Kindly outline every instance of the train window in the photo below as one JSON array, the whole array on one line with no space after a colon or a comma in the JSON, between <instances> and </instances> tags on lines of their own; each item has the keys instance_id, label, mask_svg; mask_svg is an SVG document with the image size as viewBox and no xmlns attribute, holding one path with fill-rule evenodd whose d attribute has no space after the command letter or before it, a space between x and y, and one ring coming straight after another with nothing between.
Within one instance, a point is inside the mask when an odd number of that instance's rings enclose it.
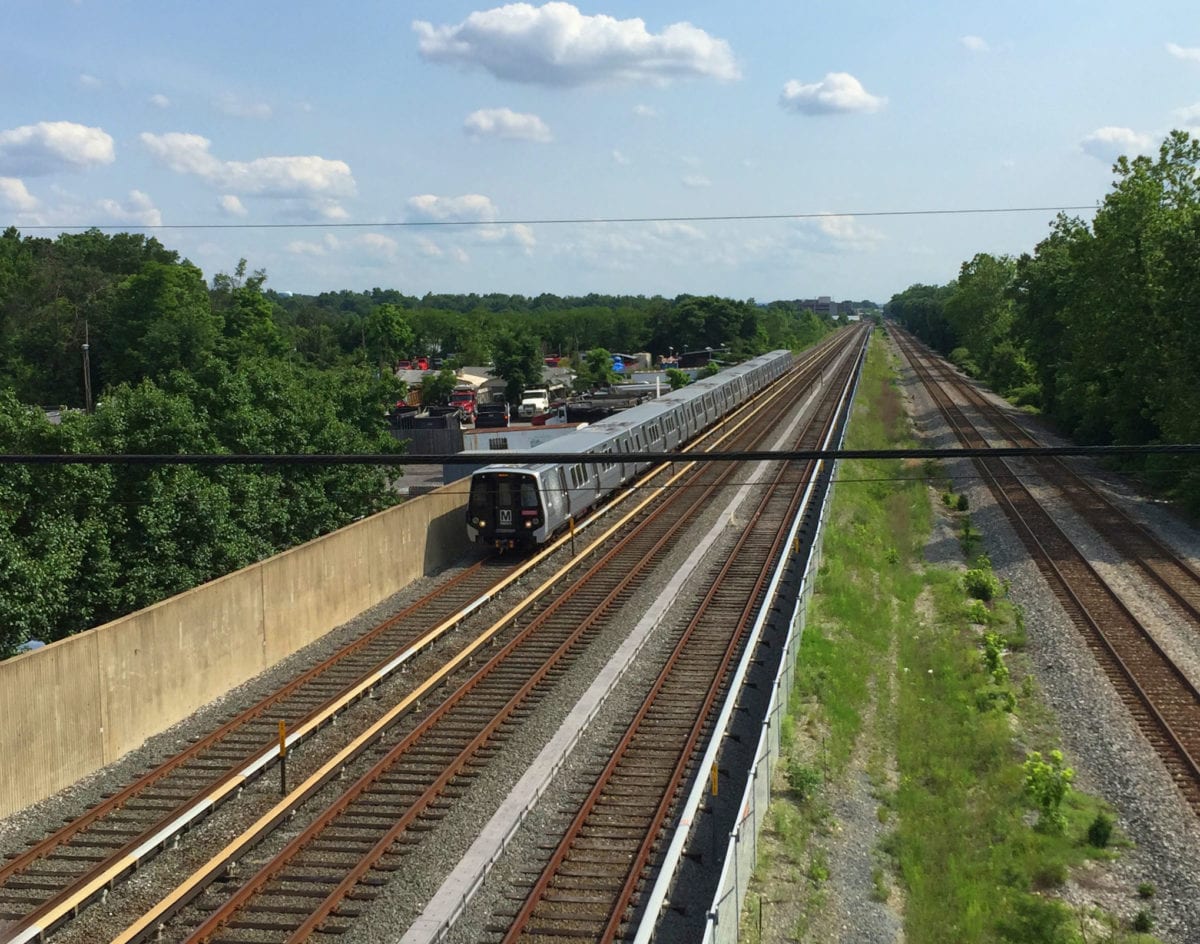
<instances>
[{"instance_id":1,"label":"train window","mask_svg":"<svg viewBox=\"0 0 1200 944\"><path fill-rule=\"evenodd\" d=\"M522 482L520 487L521 507L528 509L536 509L539 507L537 487L532 479L527 479Z\"/></svg>"}]
</instances>

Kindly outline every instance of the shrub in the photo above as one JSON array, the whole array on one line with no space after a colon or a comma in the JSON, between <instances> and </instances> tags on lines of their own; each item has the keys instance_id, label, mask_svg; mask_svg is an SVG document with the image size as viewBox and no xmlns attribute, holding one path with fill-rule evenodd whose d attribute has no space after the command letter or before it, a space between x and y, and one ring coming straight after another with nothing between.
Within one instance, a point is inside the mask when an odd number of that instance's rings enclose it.
<instances>
[{"instance_id":1,"label":"shrub","mask_svg":"<svg viewBox=\"0 0 1200 944\"><path fill-rule=\"evenodd\" d=\"M1138 884L1137 892L1139 896L1144 899L1153 898L1156 893L1155 887L1152 883L1145 882Z\"/></svg>"},{"instance_id":2,"label":"shrub","mask_svg":"<svg viewBox=\"0 0 1200 944\"><path fill-rule=\"evenodd\" d=\"M1061 833L1065 826L1065 817L1061 811L1061 805L1074 779L1074 770L1063 766L1063 756L1060 750L1050 751L1048 762L1039 752L1031 752L1024 763L1025 783L1025 792L1033 800L1039 811L1039 818L1035 828L1043 833Z\"/></svg>"},{"instance_id":3,"label":"shrub","mask_svg":"<svg viewBox=\"0 0 1200 944\"><path fill-rule=\"evenodd\" d=\"M969 502L968 498L964 493L957 496L956 505L956 509L961 512L966 512L969 508Z\"/></svg>"},{"instance_id":4,"label":"shrub","mask_svg":"<svg viewBox=\"0 0 1200 944\"><path fill-rule=\"evenodd\" d=\"M1048 889L1062 887L1067 881L1068 874L1066 864L1058 861L1044 864L1033 873L1032 880L1034 886L1040 889Z\"/></svg>"},{"instance_id":5,"label":"shrub","mask_svg":"<svg viewBox=\"0 0 1200 944\"><path fill-rule=\"evenodd\" d=\"M962 533L960 539L960 544L965 557L971 557L982 538L981 533L973 529L970 518L964 517L962 527Z\"/></svg>"},{"instance_id":6,"label":"shrub","mask_svg":"<svg viewBox=\"0 0 1200 944\"><path fill-rule=\"evenodd\" d=\"M1097 848L1106 848L1111 840L1114 824L1113 818L1100 811L1088 828L1087 836L1089 844Z\"/></svg>"},{"instance_id":7,"label":"shrub","mask_svg":"<svg viewBox=\"0 0 1200 944\"><path fill-rule=\"evenodd\" d=\"M985 604L981 601L976 599L972 599L968 601L966 609L966 616L971 622L979 624L986 624L990 622L991 615Z\"/></svg>"},{"instance_id":8,"label":"shrub","mask_svg":"<svg viewBox=\"0 0 1200 944\"><path fill-rule=\"evenodd\" d=\"M942 494L942 502L947 507L953 507L956 501L955 495L952 492L948 491Z\"/></svg>"},{"instance_id":9,"label":"shrub","mask_svg":"<svg viewBox=\"0 0 1200 944\"><path fill-rule=\"evenodd\" d=\"M822 781L820 771L815 768L800 763L794 760L788 760L786 768L786 775L789 786L796 795L798 800L803 801L810 799Z\"/></svg>"},{"instance_id":10,"label":"shrub","mask_svg":"<svg viewBox=\"0 0 1200 944\"><path fill-rule=\"evenodd\" d=\"M964 575L963 580L964 589L970 597L987 602L999 595L1001 591L1001 587L997 578L989 571L977 568L969 569Z\"/></svg>"},{"instance_id":11,"label":"shrub","mask_svg":"<svg viewBox=\"0 0 1200 944\"><path fill-rule=\"evenodd\" d=\"M1150 932L1153 928L1154 924L1154 920L1151 913L1143 909L1138 912L1135 916L1132 923L1132 928L1135 932L1144 933Z\"/></svg>"},{"instance_id":12,"label":"shrub","mask_svg":"<svg viewBox=\"0 0 1200 944\"><path fill-rule=\"evenodd\" d=\"M989 632L984 634L985 650L985 660L989 673L998 686L1006 684L1009 678L1009 671L1003 660L1003 652L1008 642L1002 634Z\"/></svg>"}]
</instances>

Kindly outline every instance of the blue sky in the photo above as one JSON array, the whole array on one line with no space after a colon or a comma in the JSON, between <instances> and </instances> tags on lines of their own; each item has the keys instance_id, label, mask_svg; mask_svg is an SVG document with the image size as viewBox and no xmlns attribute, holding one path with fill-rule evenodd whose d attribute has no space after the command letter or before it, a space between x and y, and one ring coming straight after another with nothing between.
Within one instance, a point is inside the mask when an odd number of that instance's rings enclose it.
<instances>
[{"instance_id":1,"label":"blue sky","mask_svg":"<svg viewBox=\"0 0 1200 944\"><path fill-rule=\"evenodd\" d=\"M821 295L882 301L915 282L947 282L973 253L1026 252L1045 234L1053 213L885 217L877 211L1095 205L1112 185L1111 163L1118 153L1151 152L1171 127L1200 128L1200 20L1194 2L1059 0L1050 3L712 2L494 4L457 2L102 2L98 0L8 0L0 48L0 221L48 236L68 225L240 224L243 228L165 229L154 234L212 275L246 260L282 292L393 287L405 292L710 293L763 300ZM789 221L556 224L512 221L624 217L680 217L817 213L859 214ZM395 226L422 222L464 222L470 226Z\"/></svg>"}]
</instances>

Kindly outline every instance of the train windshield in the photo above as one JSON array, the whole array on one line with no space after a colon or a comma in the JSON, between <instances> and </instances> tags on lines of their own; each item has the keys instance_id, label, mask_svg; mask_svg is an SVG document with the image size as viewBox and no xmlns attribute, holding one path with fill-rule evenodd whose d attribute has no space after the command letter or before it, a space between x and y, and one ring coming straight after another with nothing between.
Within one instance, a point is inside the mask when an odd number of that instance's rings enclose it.
<instances>
[{"instance_id":1,"label":"train windshield","mask_svg":"<svg viewBox=\"0 0 1200 944\"><path fill-rule=\"evenodd\" d=\"M536 480L533 476L523 474L498 472L476 474L472 480L468 514L471 519L484 522L485 527L498 532L513 531L524 528L524 519L538 516L540 505Z\"/></svg>"}]
</instances>

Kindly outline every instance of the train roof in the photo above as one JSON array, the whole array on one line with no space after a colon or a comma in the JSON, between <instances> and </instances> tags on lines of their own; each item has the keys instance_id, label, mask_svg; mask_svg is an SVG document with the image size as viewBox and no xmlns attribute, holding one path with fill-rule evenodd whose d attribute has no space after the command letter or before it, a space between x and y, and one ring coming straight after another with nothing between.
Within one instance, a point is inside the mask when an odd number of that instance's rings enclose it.
<instances>
[{"instance_id":1,"label":"train roof","mask_svg":"<svg viewBox=\"0 0 1200 944\"><path fill-rule=\"evenodd\" d=\"M685 404L716 390L757 368L793 356L789 350L776 350L725 369L712 376L698 380L684 387L591 424L573 433L567 434L524 451L528 452L581 453L593 451L608 443L614 436L650 421L680 405ZM514 464L494 463L478 468L477 472L534 472L553 467L556 462Z\"/></svg>"}]
</instances>

